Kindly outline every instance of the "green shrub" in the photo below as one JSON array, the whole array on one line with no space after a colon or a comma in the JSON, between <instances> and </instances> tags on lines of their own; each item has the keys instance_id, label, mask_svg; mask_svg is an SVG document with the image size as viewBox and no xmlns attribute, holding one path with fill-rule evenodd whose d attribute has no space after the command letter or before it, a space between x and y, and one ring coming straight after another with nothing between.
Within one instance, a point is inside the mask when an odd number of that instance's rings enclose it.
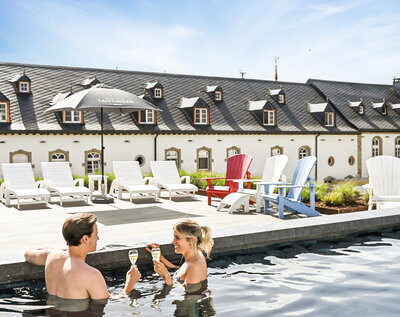
<instances>
[{"instance_id":1,"label":"green shrub","mask_svg":"<svg viewBox=\"0 0 400 317\"><path fill-rule=\"evenodd\" d=\"M336 206L340 205L344 205L354 203L360 196L360 192L356 186L353 182L344 182L337 185L336 184L333 188L322 200L324 202L328 205Z\"/></svg>"},{"instance_id":2,"label":"green shrub","mask_svg":"<svg viewBox=\"0 0 400 317\"><path fill-rule=\"evenodd\" d=\"M329 188L329 185L325 183L315 183L315 200L317 201L321 201L326 194ZM310 188L308 187L304 187L306 188L303 188L301 196L301 201L307 203L310 201Z\"/></svg>"}]
</instances>

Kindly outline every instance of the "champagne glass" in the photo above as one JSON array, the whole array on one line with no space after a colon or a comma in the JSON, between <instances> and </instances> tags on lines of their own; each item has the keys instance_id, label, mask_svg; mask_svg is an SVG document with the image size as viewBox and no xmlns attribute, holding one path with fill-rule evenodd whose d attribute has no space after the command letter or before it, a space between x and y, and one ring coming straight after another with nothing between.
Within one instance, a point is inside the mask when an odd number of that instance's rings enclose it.
<instances>
[{"instance_id":1,"label":"champagne glass","mask_svg":"<svg viewBox=\"0 0 400 317\"><path fill-rule=\"evenodd\" d=\"M151 252L153 260L161 261L160 260L161 252L160 248L156 247L155 247L151 249Z\"/></svg>"},{"instance_id":2,"label":"champagne glass","mask_svg":"<svg viewBox=\"0 0 400 317\"><path fill-rule=\"evenodd\" d=\"M135 265L138 257L138 250L134 249L130 250L129 249L128 256L132 265Z\"/></svg>"}]
</instances>

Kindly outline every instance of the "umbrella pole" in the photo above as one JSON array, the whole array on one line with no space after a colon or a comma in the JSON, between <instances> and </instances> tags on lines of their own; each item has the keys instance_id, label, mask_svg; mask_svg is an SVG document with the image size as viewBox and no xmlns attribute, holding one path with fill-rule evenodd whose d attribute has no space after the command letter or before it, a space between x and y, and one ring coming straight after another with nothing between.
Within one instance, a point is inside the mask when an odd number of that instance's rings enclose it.
<instances>
[{"instance_id":1,"label":"umbrella pole","mask_svg":"<svg viewBox=\"0 0 400 317\"><path fill-rule=\"evenodd\" d=\"M98 203L102 204L113 203L114 201L113 197L107 196L105 192L104 168L104 153L103 132L103 108L101 108L101 169L102 173L101 184L101 196L99 197L94 197L92 200L93 203Z\"/></svg>"},{"instance_id":2,"label":"umbrella pole","mask_svg":"<svg viewBox=\"0 0 400 317\"><path fill-rule=\"evenodd\" d=\"M105 195L105 191L104 172L104 154L103 135L103 108L101 108L101 169L102 173L101 188L102 197L106 196Z\"/></svg>"}]
</instances>

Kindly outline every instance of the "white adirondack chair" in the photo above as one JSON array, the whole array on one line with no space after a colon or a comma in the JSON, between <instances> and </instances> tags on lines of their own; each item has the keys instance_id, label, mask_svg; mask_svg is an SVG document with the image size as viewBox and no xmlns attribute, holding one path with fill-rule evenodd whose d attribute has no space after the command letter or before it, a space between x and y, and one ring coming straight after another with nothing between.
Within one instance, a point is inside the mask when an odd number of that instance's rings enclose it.
<instances>
[{"instance_id":1,"label":"white adirondack chair","mask_svg":"<svg viewBox=\"0 0 400 317\"><path fill-rule=\"evenodd\" d=\"M153 196L157 200L160 190L155 184L154 178L148 177L143 178L139 163L140 162L134 161L113 161L113 168L115 176L116 177L111 185L110 194L119 198L117 199L122 199L122 193L125 191L129 193L130 201L131 203L134 196L141 197L146 197Z\"/></svg>"},{"instance_id":2,"label":"white adirondack chair","mask_svg":"<svg viewBox=\"0 0 400 317\"><path fill-rule=\"evenodd\" d=\"M16 199L18 210L22 204L35 204L42 203L47 204L50 198L50 192L44 188L39 188L40 182L35 182L34 176L31 163L3 163L1 165L4 181L0 187L0 197L2 201L6 206L10 205L12 199Z\"/></svg>"},{"instance_id":3,"label":"white adirondack chair","mask_svg":"<svg viewBox=\"0 0 400 317\"><path fill-rule=\"evenodd\" d=\"M369 184L363 186L369 192L369 206L368 210L372 210L372 206L375 201L377 210L392 207L400 206L400 159L393 156L377 156L367 160L366 163L369 176Z\"/></svg>"},{"instance_id":4,"label":"white adirondack chair","mask_svg":"<svg viewBox=\"0 0 400 317\"><path fill-rule=\"evenodd\" d=\"M286 209L295 213L301 213L308 216L317 216L320 214L315 209L315 185L314 180L309 176L317 160L315 156L308 156L297 161L296 167L291 184L277 184L276 186L279 190L279 194L272 194L269 189L272 183L260 183L265 186L265 193L263 197L265 203L264 212L266 214L270 213L269 204L271 202L278 205L279 218L284 219L284 210ZM310 207L301 202L301 193L304 187L310 187ZM288 196L285 193L287 188L289 188ZM308 180L310 184L306 184Z\"/></svg>"},{"instance_id":5,"label":"white adirondack chair","mask_svg":"<svg viewBox=\"0 0 400 317\"><path fill-rule=\"evenodd\" d=\"M249 180L252 182L256 182L256 189L248 189L243 187L243 183L250 181L245 179L241 180L233 180L239 183L239 188L238 192L245 193L250 195L250 200L256 203L256 211L259 212L261 211L262 200L262 196L266 193L264 192L265 186L259 183L271 183L268 194L273 193L276 186L281 178L284 178L283 181L286 181L286 177L283 175L283 171L287 163L288 159L287 155L278 155L270 157L266 160L262 176L262 179L256 180Z\"/></svg>"},{"instance_id":6,"label":"white adirondack chair","mask_svg":"<svg viewBox=\"0 0 400 317\"><path fill-rule=\"evenodd\" d=\"M172 199L172 192L176 193L181 196L189 196L195 197L195 193L198 189L198 187L190 183L190 176L184 176L180 177L178 171L175 161L151 161L150 164L153 175L156 179L158 188L165 189L169 192L169 198ZM181 183L184 179L185 183Z\"/></svg>"},{"instance_id":7,"label":"white adirondack chair","mask_svg":"<svg viewBox=\"0 0 400 317\"><path fill-rule=\"evenodd\" d=\"M63 206L63 199L67 197L68 198L72 198L76 201L86 201L88 204L92 193L88 188L84 186L83 179L73 179L72 173L69 162L41 162L42 173L44 178L43 185L45 188L49 190L52 196L59 196L60 201L60 205Z\"/></svg>"}]
</instances>

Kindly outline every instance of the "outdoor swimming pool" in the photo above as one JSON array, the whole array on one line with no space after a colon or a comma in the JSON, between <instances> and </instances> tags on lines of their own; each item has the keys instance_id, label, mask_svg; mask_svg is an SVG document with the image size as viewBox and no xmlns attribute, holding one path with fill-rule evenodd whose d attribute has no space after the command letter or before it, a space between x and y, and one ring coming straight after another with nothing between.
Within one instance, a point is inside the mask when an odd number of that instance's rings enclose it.
<instances>
[{"instance_id":1,"label":"outdoor swimming pool","mask_svg":"<svg viewBox=\"0 0 400 317\"><path fill-rule=\"evenodd\" d=\"M96 313L49 314L49 316L102 316L103 309L106 316L207 316L211 315L222 316L387 316L400 316L400 229L379 233L353 236L334 241L314 241L284 246L254 250L245 254L216 258L209 262L209 275L208 284L210 292L204 295L184 295L182 288L178 285L168 292L163 292L163 283L149 273L137 286L133 298L126 298L110 301ZM44 304L43 282L38 282L28 287L23 285L11 291L0 293L0 303L26 301L22 304ZM107 275L107 282L112 293L117 293L122 289L123 272ZM46 316L44 311L38 314L5 312L0 310L0 316ZM42 301L33 302L34 298Z\"/></svg>"}]
</instances>

